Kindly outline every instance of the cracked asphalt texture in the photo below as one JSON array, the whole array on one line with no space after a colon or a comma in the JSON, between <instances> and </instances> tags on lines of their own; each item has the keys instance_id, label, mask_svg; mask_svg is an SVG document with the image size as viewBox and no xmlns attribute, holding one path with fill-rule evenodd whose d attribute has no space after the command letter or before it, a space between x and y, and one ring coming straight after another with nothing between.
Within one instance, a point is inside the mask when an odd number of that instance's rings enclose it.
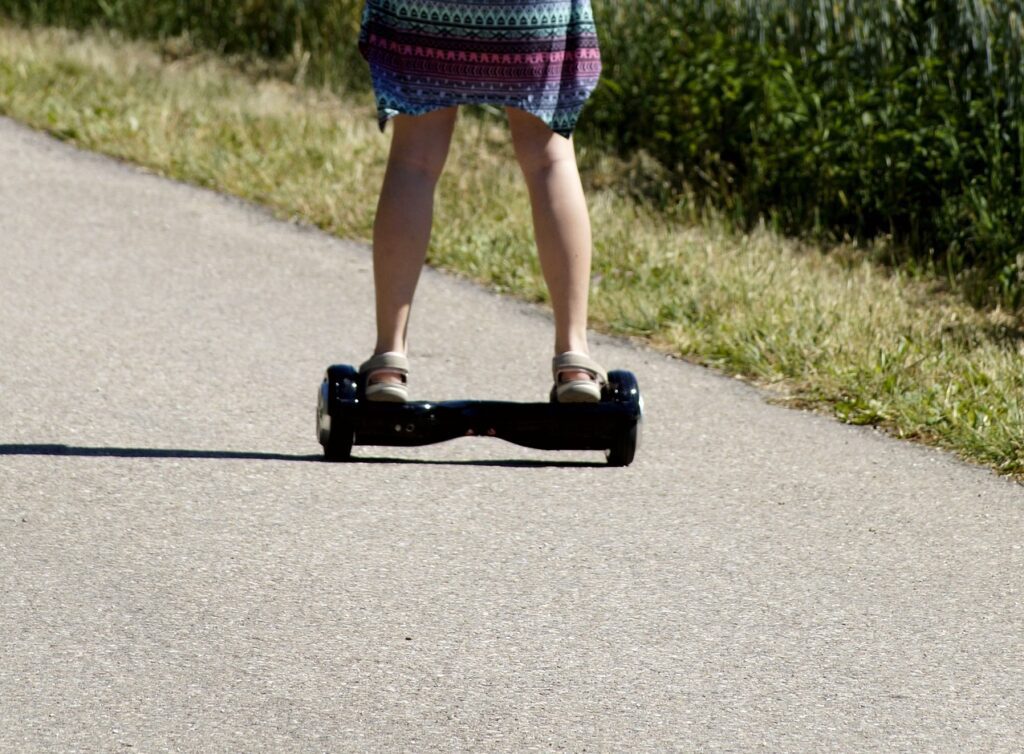
<instances>
[{"instance_id":1,"label":"cracked asphalt texture","mask_svg":"<svg viewBox=\"0 0 1024 754\"><path fill-rule=\"evenodd\" d=\"M368 247L276 220L258 208L85 153L0 119L0 751L1020 751L1024 741L1024 488L941 453L776 405L744 384L620 340L594 335L593 352L607 366L636 372L648 406L643 445L630 469L607 469L597 452L545 453L478 437L418 449L356 448L357 463L321 463L314 433L315 392L328 363L360 363L372 344L372 285ZM543 309L500 298L448 275L424 273L411 332L414 398L546 399L552 324Z\"/></svg>"}]
</instances>

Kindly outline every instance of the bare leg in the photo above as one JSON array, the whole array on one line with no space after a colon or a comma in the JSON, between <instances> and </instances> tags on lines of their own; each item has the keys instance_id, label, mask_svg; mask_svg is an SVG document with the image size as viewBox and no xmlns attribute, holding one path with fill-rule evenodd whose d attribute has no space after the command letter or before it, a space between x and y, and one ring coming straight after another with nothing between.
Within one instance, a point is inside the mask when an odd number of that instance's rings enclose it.
<instances>
[{"instance_id":1,"label":"bare leg","mask_svg":"<svg viewBox=\"0 0 1024 754\"><path fill-rule=\"evenodd\" d=\"M589 215L577 166L573 142L553 132L538 118L521 110L507 107L514 149L528 188L539 258L554 310L555 328L555 354L572 351L588 354L587 324L592 242ZM577 375L567 374L567 378L576 380Z\"/></svg>"},{"instance_id":2,"label":"bare leg","mask_svg":"<svg viewBox=\"0 0 1024 754\"><path fill-rule=\"evenodd\" d=\"M407 352L407 331L412 302L425 258L431 231L435 187L445 164L458 110L452 107L415 117L400 115L392 119L393 133L389 157L375 219L373 239L373 260L376 302L377 339L374 353Z\"/></svg>"}]
</instances>

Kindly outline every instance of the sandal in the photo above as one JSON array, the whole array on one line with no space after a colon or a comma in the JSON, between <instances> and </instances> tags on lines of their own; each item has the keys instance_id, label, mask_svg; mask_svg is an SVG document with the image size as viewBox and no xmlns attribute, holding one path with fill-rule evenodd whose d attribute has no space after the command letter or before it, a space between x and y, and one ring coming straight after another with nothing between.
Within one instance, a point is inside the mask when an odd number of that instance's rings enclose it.
<instances>
[{"instance_id":1,"label":"sandal","mask_svg":"<svg viewBox=\"0 0 1024 754\"><path fill-rule=\"evenodd\" d=\"M600 403L603 386L607 385L607 375L604 369L586 354L575 352L565 352L554 357L552 364L556 400L560 403ZM588 377L584 379L563 379L563 373L572 371L588 373Z\"/></svg>"},{"instance_id":2,"label":"sandal","mask_svg":"<svg viewBox=\"0 0 1024 754\"><path fill-rule=\"evenodd\" d=\"M409 398L407 379L409 368L408 358L404 354L397 352L387 352L374 355L359 367L359 373L364 382L364 394L367 401L398 403L408 402ZM384 380L373 381L377 375L391 375L399 377L398 381Z\"/></svg>"}]
</instances>

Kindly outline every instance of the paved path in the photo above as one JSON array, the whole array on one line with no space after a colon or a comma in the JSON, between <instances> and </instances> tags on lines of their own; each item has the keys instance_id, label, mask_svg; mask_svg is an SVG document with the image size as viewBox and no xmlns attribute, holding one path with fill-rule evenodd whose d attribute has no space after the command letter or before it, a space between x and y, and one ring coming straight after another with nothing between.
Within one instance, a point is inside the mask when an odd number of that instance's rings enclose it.
<instances>
[{"instance_id":1,"label":"paved path","mask_svg":"<svg viewBox=\"0 0 1024 754\"><path fill-rule=\"evenodd\" d=\"M1020 751L1024 737L1024 489L939 453L770 404L742 384L609 338L594 338L602 362L637 372L649 407L644 446L632 468L608 470L593 453L548 454L480 438L414 450L356 448L361 464L319 463L314 427L315 391L327 363L361 361L371 342L371 282L367 248L274 220L249 206L83 153L0 119L0 751L12 751ZM551 325L544 313L436 273L424 278L413 328L415 393L421 397L543 400Z\"/></svg>"}]
</instances>

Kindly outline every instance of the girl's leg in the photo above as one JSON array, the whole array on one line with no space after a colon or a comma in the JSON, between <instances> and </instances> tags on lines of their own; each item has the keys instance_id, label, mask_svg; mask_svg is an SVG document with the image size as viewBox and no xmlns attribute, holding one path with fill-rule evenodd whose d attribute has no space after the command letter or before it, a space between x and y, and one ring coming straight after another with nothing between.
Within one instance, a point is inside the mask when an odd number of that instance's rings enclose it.
<instances>
[{"instance_id":1,"label":"girl's leg","mask_svg":"<svg viewBox=\"0 0 1024 754\"><path fill-rule=\"evenodd\" d=\"M555 133L538 118L519 109L507 108L514 149L528 188L539 258L554 310L555 328L555 353L574 352L589 354L587 339L588 300L591 260L591 230L589 217L572 141ZM585 374L566 373L566 379L585 379Z\"/></svg>"},{"instance_id":2,"label":"girl's leg","mask_svg":"<svg viewBox=\"0 0 1024 754\"><path fill-rule=\"evenodd\" d=\"M392 119L393 133L388 162L376 214L373 237L373 261L376 303L377 338L374 353L407 352L407 330L412 301L427 251L431 230L435 187L445 164L457 114L457 107L452 107L415 117L400 115ZM390 381L385 372L379 379Z\"/></svg>"}]
</instances>

